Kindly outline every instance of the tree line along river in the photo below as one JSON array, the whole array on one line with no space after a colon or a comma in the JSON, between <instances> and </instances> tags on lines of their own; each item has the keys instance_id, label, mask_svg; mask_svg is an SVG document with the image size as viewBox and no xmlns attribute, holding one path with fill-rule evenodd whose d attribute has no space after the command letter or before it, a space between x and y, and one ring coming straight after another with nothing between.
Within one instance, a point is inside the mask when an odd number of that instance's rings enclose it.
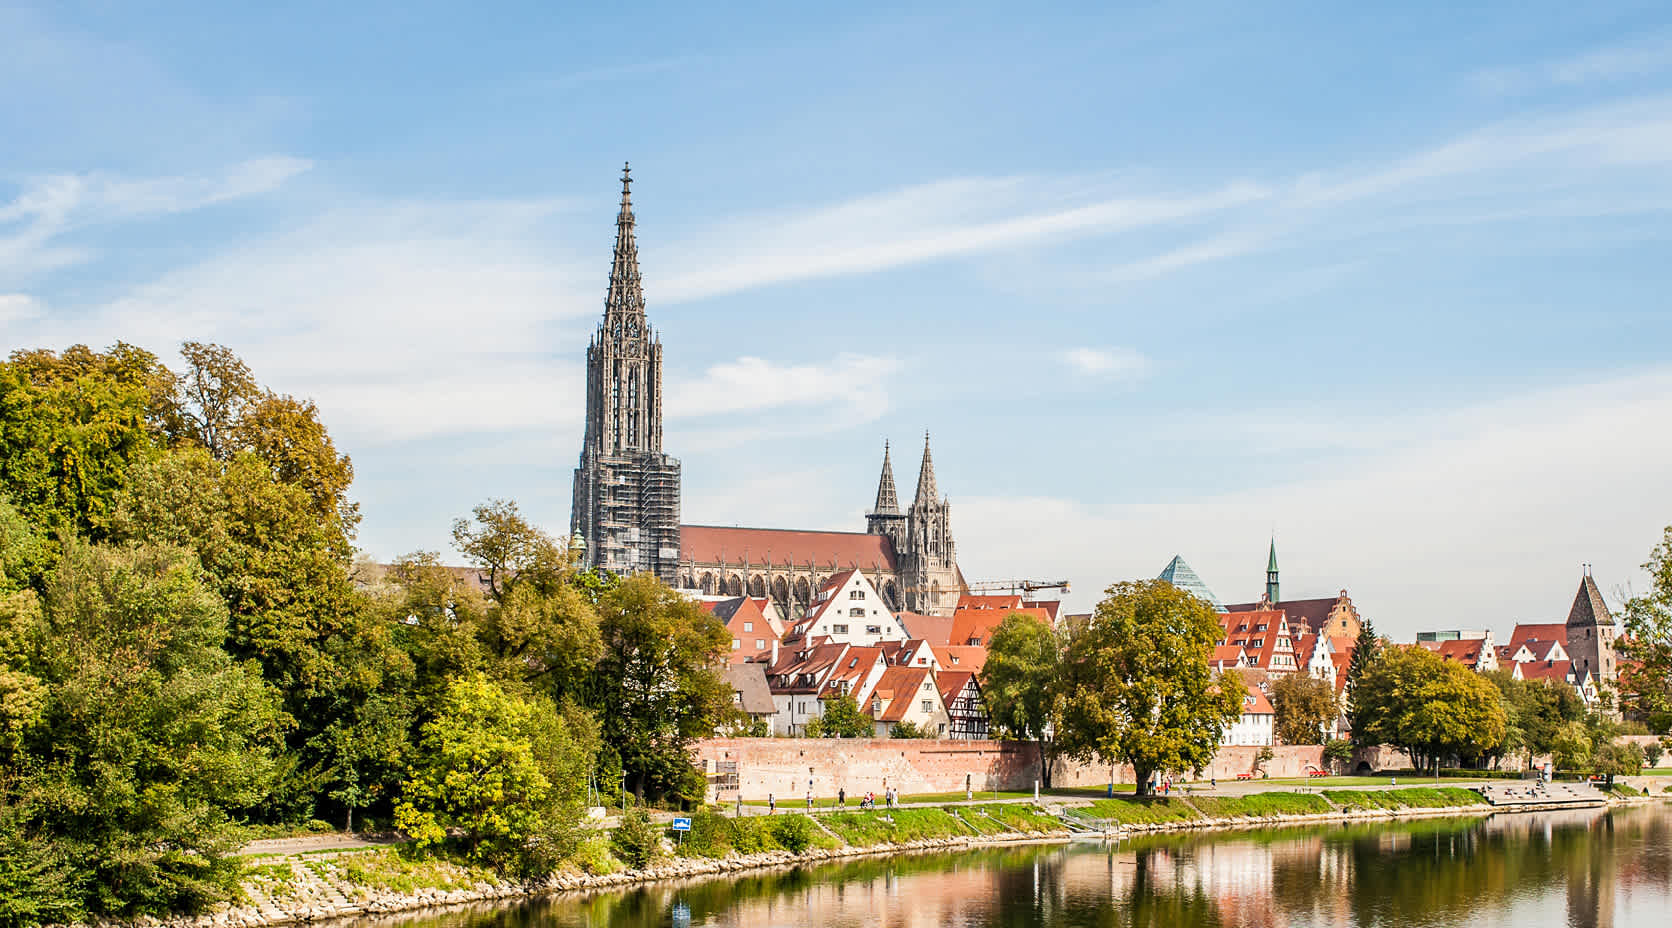
<instances>
[{"instance_id":1,"label":"tree line along river","mask_svg":"<svg viewBox=\"0 0 1672 928\"><path fill-rule=\"evenodd\" d=\"M1516 926L1522 928L1672 925L1672 806L1655 804L1613 809L1156 836L1121 842L1037 845L868 859L681 884L655 884L628 890L380 921L391 928L632 928L667 925L742 928L882 926L1317 926Z\"/></svg>"}]
</instances>

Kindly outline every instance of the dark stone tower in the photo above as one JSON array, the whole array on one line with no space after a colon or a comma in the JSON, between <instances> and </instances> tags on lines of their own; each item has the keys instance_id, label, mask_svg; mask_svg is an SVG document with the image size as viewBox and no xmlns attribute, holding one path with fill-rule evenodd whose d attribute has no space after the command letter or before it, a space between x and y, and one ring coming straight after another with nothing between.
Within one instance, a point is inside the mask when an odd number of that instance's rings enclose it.
<instances>
[{"instance_id":1,"label":"dark stone tower","mask_svg":"<svg viewBox=\"0 0 1672 928\"><path fill-rule=\"evenodd\" d=\"M890 538L897 553L904 548L908 516L900 511L888 445L885 441L885 452L876 500L872 511L867 514L867 530L869 534L884 535Z\"/></svg>"},{"instance_id":2,"label":"dark stone tower","mask_svg":"<svg viewBox=\"0 0 1672 928\"><path fill-rule=\"evenodd\" d=\"M1587 565L1566 622L1567 650L1576 670L1589 672L1599 687L1605 684L1613 685L1617 678L1617 657L1614 644L1617 632L1614 620Z\"/></svg>"},{"instance_id":3,"label":"dark stone tower","mask_svg":"<svg viewBox=\"0 0 1672 928\"><path fill-rule=\"evenodd\" d=\"M938 496L928 437L926 432L924 452L914 501L907 515L904 546L898 545L907 610L927 614L950 615L956 607L963 586L956 562L955 545L950 529L950 502Z\"/></svg>"},{"instance_id":4,"label":"dark stone tower","mask_svg":"<svg viewBox=\"0 0 1672 928\"><path fill-rule=\"evenodd\" d=\"M679 557L680 461L662 452L662 346L647 322L638 263L628 167L624 165L614 253L603 320L590 343L587 355L587 408L584 444L574 479L572 527L585 541L584 564L622 574L650 572L672 585Z\"/></svg>"}]
</instances>

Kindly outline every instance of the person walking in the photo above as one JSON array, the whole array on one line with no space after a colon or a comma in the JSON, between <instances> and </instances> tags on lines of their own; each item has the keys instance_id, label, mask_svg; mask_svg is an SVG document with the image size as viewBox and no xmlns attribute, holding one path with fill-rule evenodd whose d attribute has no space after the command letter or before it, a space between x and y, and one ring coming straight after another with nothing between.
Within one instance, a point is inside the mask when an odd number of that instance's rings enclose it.
<instances>
[{"instance_id":1,"label":"person walking","mask_svg":"<svg viewBox=\"0 0 1672 928\"><path fill-rule=\"evenodd\" d=\"M812 791L810 788L806 795L806 808L810 811L813 807L813 796Z\"/></svg>"},{"instance_id":2,"label":"person walking","mask_svg":"<svg viewBox=\"0 0 1672 928\"><path fill-rule=\"evenodd\" d=\"M845 809L845 787L839 787L838 794L838 807Z\"/></svg>"},{"instance_id":3,"label":"person walking","mask_svg":"<svg viewBox=\"0 0 1672 928\"><path fill-rule=\"evenodd\" d=\"M769 806L769 815L775 814L776 805L774 794L769 792L768 802Z\"/></svg>"}]
</instances>

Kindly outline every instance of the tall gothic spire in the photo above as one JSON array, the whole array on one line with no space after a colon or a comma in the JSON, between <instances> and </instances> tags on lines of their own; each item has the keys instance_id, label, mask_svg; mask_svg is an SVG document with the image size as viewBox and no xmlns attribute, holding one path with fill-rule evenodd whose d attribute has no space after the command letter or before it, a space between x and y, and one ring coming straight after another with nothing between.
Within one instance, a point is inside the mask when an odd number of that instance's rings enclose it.
<instances>
[{"instance_id":1,"label":"tall gothic spire","mask_svg":"<svg viewBox=\"0 0 1672 928\"><path fill-rule=\"evenodd\" d=\"M925 437L925 446L917 486L915 500L918 503L926 502L933 503L938 500L938 496L929 442L929 434L926 430Z\"/></svg>"},{"instance_id":2,"label":"tall gothic spire","mask_svg":"<svg viewBox=\"0 0 1672 928\"><path fill-rule=\"evenodd\" d=\"M644 305L635 235L635 224L630 195L630 165L624 163L622 175L622 193L617 222L617 230L605 316L628 315L643 315Z\"/></svg>"},{"instance_id":3,"label":"tall gothic spire","mask_svg":"<svg viewBox=\"0 0 1672 928\"><path fill-rule=\"evenodd\" d=\"M885 452L876 500L873 513L887 515L898 515L899 511L896 486L891 464L889 444L885 441Z\"/></svg>"}]
</instances>

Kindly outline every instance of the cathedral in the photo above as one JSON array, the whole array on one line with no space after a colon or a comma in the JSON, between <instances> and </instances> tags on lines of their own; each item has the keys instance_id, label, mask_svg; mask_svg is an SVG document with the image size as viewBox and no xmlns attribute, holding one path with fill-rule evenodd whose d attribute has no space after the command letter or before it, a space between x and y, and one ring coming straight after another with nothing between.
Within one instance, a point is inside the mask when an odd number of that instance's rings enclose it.
<instances>
[{"instance_id":1,"label":"cathedral","mask_svg":"<svg viewBox=\"0 0 1672 928\"><path fill-rule=\"evenodd\" d=\"M682 525L678 586L706 594L771 598L792 621L806 612L830 576L852 569L864 573L892 610L951 616L966 583L956 561L948 500L939 496L927 434L915 495L910 508L901 512L889 450L886 444L877 494L864 533Z\"/></svg>"},{"instance_id":2,"label":"cathedral","mask_svg":"<svg viewBox=\"0 0 1672 928\"><path fill-rule=\"evenodd\" d=\"M573 484L572 531L583 541L583 564L622 574L648 572L681 589L704 594L771 598L785 617L800 617L817 599L827 580L842 571L861 570L894 610L950 616L965 585L956 561L948 499L939 496L927 434L913 503L902 512L886 443L876 498L863 533L680 525L681 463L662 449L662 345L647 321L639 270L629 170L624 166L613 259L603 318L588 347L585 438Z\"/></svg>"},{"instance_id":3,"label":"cathedral","mask_svg":"<svg viewBox=\"0 0 1672 928\"><path fill-rule=\"evenodd\" d=\"M679 553L680 461L662 452L662 346L647 321L640 277L630 190L630 170L624 165L614 252L604 316L587 350L586 427L579 465L574 474L571 529L584 541L584 564L620 573L649 572L672 584Z\"/></svg>"}]
</instances>

